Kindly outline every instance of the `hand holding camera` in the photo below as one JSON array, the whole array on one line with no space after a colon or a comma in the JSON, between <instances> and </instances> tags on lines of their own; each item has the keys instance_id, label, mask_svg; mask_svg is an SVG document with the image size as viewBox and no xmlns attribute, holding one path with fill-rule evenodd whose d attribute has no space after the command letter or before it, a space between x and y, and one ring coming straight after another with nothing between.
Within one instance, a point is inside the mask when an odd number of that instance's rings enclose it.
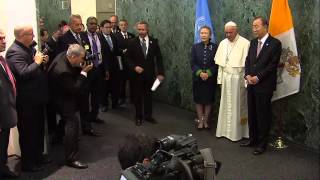
<instances>
[{"instance_id":1,"label":"hand holding camera","mask_svg":"<svg viewBox=\"0 0 320 180\"><path fill-rule=\"evenodd\" d=\"M44 64L48 63L49 59L49 56L47 55L43 55L43 62Z\"/></svg>"},{"instance_id":2,"label":"hand holding camera","mask_svg":"<svg viewBox=\"0 0 320 180\"><path fill-rule=\"evenodd\" d=\"M45 57L41 52L37 51L34 57L34 59L35 63L39 65L43 62L44 62L44 57Z\"/></svg>"},{"instance_id":3,"label":"hand holding camera","mask_svg":"<svg viewBox=\"0 0 320 180\"><path fill-rule=\"evenodd\" d=\"M82 63L81 66L83 72L88 72L93 68L93 64L91 63Z\"/></svg>"}]
</instances>

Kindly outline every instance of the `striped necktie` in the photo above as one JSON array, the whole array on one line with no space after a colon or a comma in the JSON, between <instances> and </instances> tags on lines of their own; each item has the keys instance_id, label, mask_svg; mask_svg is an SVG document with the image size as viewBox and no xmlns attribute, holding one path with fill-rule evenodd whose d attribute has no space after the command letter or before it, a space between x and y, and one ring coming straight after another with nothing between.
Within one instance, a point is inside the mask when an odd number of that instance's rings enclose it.
<instances>
[{"instance_id":1,"label":"striped necktie","mask_svg":"<svg viewBox=\"0 0 320 180\"><path fill-rule=\"evenodd\" d=\"M7 74L12 85L12 88L14 96L16 96L16 82L14 77L8 65L5 60L1 55L0 57L0 62L1 64L4 68Z\"/></svg>"}]
</instances>

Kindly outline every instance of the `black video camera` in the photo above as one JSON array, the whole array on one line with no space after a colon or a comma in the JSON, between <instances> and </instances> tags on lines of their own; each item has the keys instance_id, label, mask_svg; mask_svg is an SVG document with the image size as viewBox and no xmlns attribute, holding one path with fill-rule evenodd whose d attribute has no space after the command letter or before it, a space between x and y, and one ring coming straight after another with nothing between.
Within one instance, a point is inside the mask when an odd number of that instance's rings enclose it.
<instances>
[{"instance_id":1,"label":"black video camera","mask_svg":"<svg viewBox=\"0 0 320 180\"><path fill-rule=\"evenodd\" d=\"M43 49L42 50L42 54L45 55L49 55L49 53L53 52L53 48L52 50L47 43L45 43Z\"/></svg>"},{"instance_id":2,"label":"black video camera","mask_svg":"<svg viewBox=\"0 0 320 180\"><path fill-rule=\"evenodd\" d=\"M190 134L185 136L177 135L171 135L164 138L158 140L157 143L158 145L157 150L152 156L149 164L147 165L140 163L126 169L122 174L122 179L127 180L196 180L213 180L215 176L218 172L222 163L214 161L211 149L207 148L207 149L198 150L196 139Z\"/></svg>"},{"instance_id":3,"label":"black video camera","mask_svg":"<svg viewBox=\"0 0 320 180\"><path fill-rule=\"evenodd\" d=\"M85 62L87 65L91 64L95 61L99 59L99 53L93 53L87 50L86 51Z\"/></svg>"}]
</instances>

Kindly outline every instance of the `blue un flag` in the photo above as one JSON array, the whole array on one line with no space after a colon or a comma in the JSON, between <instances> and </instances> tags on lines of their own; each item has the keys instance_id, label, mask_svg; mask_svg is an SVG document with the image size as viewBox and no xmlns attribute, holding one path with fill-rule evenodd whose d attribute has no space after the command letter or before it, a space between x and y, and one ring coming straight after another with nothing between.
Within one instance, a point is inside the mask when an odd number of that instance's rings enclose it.
<instances>
[{"instance_id":1,"label":"blue un flag","mask_svg":"<svg viewBox=\"0 0 320 180\"><path fill-rule=\"evenodd\" d=\"M214 30L212 25L209 11L208 4L207 0L197 0L196 9L195 27L195 31L194 42L196 43L201 42L200 33L200 28L205 25L210 27L212 31L211 40L211 42L215 42Z\"/></svg>"}]
</instances>

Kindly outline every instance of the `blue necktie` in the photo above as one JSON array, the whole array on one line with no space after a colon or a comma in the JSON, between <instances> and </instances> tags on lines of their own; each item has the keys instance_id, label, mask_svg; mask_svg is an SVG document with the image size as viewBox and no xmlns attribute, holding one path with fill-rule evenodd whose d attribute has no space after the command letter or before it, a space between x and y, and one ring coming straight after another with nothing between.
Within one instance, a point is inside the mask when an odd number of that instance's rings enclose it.
<instances>
[{"instance_id":1,"label":"blue necktie","mask_svg":"<svg viewBox=\"0 0 320 180\"><path fill-rule=\"evenodd\" d=\"M113 45L110 35L107 35L106 38L107 41L109 46L110 46L112 52L113 48Z\"/></svg>"},{"instance_id":2,"label":"blue necktie","mask_svg":"<svg viewBox=\"0 0 320 180\"><path fill-rule=\"evenodd\" d=\"M95 60L93 61L93 65L96 67L98 67L99 63L98 49L95 37L95 35L96 34L92 33L92 52L95 56Z\"/></svg>"}]
</instances>

